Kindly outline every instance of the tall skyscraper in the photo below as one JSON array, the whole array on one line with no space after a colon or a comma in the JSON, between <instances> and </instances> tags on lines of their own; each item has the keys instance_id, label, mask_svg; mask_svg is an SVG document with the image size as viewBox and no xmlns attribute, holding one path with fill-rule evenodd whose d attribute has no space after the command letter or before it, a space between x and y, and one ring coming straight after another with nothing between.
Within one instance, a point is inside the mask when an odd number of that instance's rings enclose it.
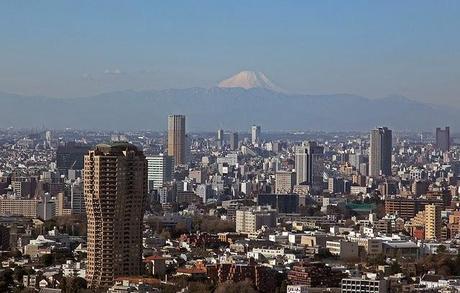
<instances>
[{"instance_id":1,"label":"tall skyscraper","mask_svg":"<svg viewBox=\"0 0 460 293\"><path fill-rule=\"evenodd\" d=\"M371 131L370 136L369 172L369 176L377 176L381 175L390 176L391 174L392 152L392 131L386 127L380 127Z\"/></svg>"},{"instance_id":2,"label":"tall skyscraper","mask_svg":"<svg viewBox=\"0 0 460 293\"><path fill-rule=\"evenodd\" d=\"M150 156L146 158L148 163L148 180L149 192L153 189L157 189L163 186L167 181L172 181L174 165L174 161L173 157L161 154L156 156Z\"/></svg>"},{"instance_id":3,"label":"tall skyscraper","mask_svg":"<svg viewBox=\"0 0 460 293\"><path fill-rule=\"evenodd\" d=\"M84 190L87 218L87 265L86 278L91 288L107 287L113 284L115 276L141 275L142 259L142 231L144 207L146 203L147 185L147 162L143 153L133 145L126 143L99 144L85 156L84 181Z\"/></svg>"},{"instance_id":4,"label":"tall skyscraper","mask_svg":"<svg viewBox=\"0 0 460 293\"><path fill-rule=\"evenodd\" d=\"M259 143L260 141L261 127L259 126L253 125L251 128L251 143L254 144Z\"/></svg>"},{"instance_id":5,"label":"tall skyscraper","mask_svg":"<svg viewBox=\"0 0 460 293\"><path fill-rule=\"evenodd\" d=\"M222 147L224 144L224 130L222 129L218 129L217 134L217 141L218 147Z\"/></svg>"},{"instance_id":6,"label":"tall skyscraper","mask_svg":"<svg viewBox=\"0 0 460 293\"><path fill-rule=\"evenodd\" d=\"M320 146L315 142L306 142L300 146L296 146L295 151L295 164L297 184L306 183L311 185L312 189L315 189L315 191L319 191L322 189L323 179L323 173L324 169L323 160L324 148Z\"/></svg>"},{"instance_id":7,"label":"tall skyscraper","mask_svg":"<svg viewBox=\"0 0 460 293\"><path fill-rule=\"evenodd\" d=\"M444 130L440 128L436 128L436 144L437 148L444 152L449 151L450 147L450 127L445 127L445 129Z\"/></svg>"},{"instance_id":8,"label":"tall skyscraper","mask_svg":"<svg viewBox=\"0 0 460 293\"><path fill-rule=\"evenodd\" d=\"M230 146L231 150L237 150L238 148L239 143L238 134L237 132L234 132L230 134Z\"/></svg>"},{"instance_id":9,"label":"tall skyscraper","mask_svg":"<svg viewBox=\"0 0 460 293\"><path fill-rule=\"evenodd\" d=\"M168 155L174 158L175 165L180 165L185 164L186 160L186 153L185 116L183 115L168 115Z\"/></svg>"}]
</instances>

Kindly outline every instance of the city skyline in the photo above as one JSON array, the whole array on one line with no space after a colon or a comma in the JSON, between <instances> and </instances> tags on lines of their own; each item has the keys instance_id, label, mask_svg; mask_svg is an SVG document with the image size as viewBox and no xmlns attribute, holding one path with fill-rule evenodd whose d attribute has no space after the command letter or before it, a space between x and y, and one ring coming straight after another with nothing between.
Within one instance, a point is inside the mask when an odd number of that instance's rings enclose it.
<instances>
[{"instance_id":1,"label":"city skyline","mask_svg":"<svg viewBox=\"0 0 460 293\"><path fill-rule=\"evenodd\" d=\"M374 2L241 0L165 1L70 0L24 1L0 1L0 261L0 293L137 293L158 292L205 293L283 293L329 292L333 293L460 292L460 82L460 40L458 36L460 1L415 0Z\"/></svg>"}]
</instances>

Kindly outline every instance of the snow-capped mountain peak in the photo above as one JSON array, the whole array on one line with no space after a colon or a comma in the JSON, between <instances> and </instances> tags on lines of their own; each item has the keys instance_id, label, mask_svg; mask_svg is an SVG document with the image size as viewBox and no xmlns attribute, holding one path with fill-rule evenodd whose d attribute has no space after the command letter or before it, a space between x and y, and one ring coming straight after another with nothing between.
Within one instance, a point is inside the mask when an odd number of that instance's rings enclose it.
<instances>
[{"instance_id":1,"label":"snow-capped mountain peak","mask_svg":"<svg viewBox=\"0 0 460 293\"><path fill-rule=\"evenodd\" d=\"M266 76L266 75L261 72L251 71L241 71L235 75L218 83L218 87L225 88L242 88L246 89L257 88L262 88L278 92L286 92L270 81Z\"/></svg>"}]
</instances>

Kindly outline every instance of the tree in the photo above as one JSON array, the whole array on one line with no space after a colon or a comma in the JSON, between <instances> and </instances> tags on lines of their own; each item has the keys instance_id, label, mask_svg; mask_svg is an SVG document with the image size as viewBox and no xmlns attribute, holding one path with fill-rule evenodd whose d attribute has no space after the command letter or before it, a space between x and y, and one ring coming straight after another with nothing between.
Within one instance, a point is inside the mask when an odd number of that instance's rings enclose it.
<instances>
[{"instance_id":1,"label":"tree","mask_svg":"<svg viewBox=\"0 0 460 293\"><path fill-rule=\"evenodd\" d=\"M441 244L441 245L438 246L436 251L439 255L440 254L446 253L447 249L446 246L445 246Z\"/></svg>"},{"instance_id":2,"label":"tree","mask_svg":"<svg viewBox=\"0 0 460 293\"><path fill-rule=\"evenodd\" d=\"M14 284L13 272L12 270L8 268L1 272L0 273L0 292L8 292L10 287L12 287Z\"/></svg>"},{"instance_id":3,"label":"tree","mask_svg":"<svg viewBox=\"0 0 460 293\"><path fill-rule=\"evenodd\" d=\"M60 289L65 293L78 293L87 288L87 281L84 279L80 277L63 277L60 284Z\"/></svg>"},{"instance_id":4,"label":"tree","mask_svg":"<svg viewBox=\"0 0 460 293\"><path fill-rule=\"evenodd\" d=\"M18 281L18 282L22 282L23 278L23 276L27 274L27 272L22 266L18 266L14 268L14 274L13 272L14 279Z\"/></svg>"},{"instance_id":5,"label":"tree","mask_svg":"<svg viewBox=\"0 0 460 293\"><path fill-rule=\"evenodd\" d=\"M171 239L171 233L168 231L164 229L163 230L160 234L160 236L161 238L166 240Z\"/></svg>"},{"instance_id":6,"label":"tree","mask_svg":"<svg viewBox=\"0 0 460 293\"><path fill-rule=\"evenodd\" d=\"M234 232L235 230L235 223L231 222L232 221L223 220L217 217L211 216L205 216L200 219L195 220L195 223L199 223L199 230L202 232L214 233L225 232Z\"/></svg>"},{"instance_id":7,"label":"tree","mask_svg":"<svg viewBox=\"0 0 460 293\"><path fill-rule=\"evenodd\" d=\"M40 257L40 259L41 263L45 266L47 267L52 265L53 263L53 256L50 254L45 254Z\"/></svg>"},{"instance_id":8,"label":"tree","mask_svg":"<svg viewBox=\"0 0 460 293\"><path fill-rule=\"evenodd\" d=\"M227 281L223 283L220 284L215 291L215 293L257 293L257 289L256 291L253 286L251 281L247 280L239 282L236 283L232 281Z\"/></svg>"},{"instance_id":9,"label":"tree","mask_svg":"<svg viewBox=\"0 0 460 293\"><path fill-rule=\"evenodd\" d=\"M401 268L400 264L396 261L395 261L391 264L390 269L390 274L396 274L401 272Z\"/></svg>"}]
</instances>

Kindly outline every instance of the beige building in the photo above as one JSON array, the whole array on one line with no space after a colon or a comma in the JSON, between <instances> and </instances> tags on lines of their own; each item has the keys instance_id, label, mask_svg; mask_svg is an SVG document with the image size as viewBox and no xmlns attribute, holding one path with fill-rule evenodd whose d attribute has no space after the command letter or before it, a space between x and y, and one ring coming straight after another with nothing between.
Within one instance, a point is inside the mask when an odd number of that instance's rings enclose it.
<instances>
[{"instance_id":1,"label":"beige building","mask_svg":"<svg viewBox=\"0 0 460 293\"><path fill-rule=\"evenodd\" d=\"M258 230L263 226L274 227L276 224L276 211L267 209L252 209L248 210L236 210L236 232L241 233L254 233Z\"/></svg>"},{"instance_id":2,"label":"beige building","mask_svg":"<svg viewBox=\"0 0 460 293\"><path fill-rule=\"evenodd\" d=\"M292 193L293 189L293 188L296 184L296 174L295 172L285 171L277 171L275 175L275 193L278 194L283 194Z\"/></svg>"},{"instance_id":3,"label":"beige building","mask_svg":"<svg viewBox=\"0 0 460 293\"><path fill-rule=\"evenodd\" d=\"M374 256L378 255L382 253L382 240L377 238L354 237L349 237L348 239L353 242L357 243L359 247L362 247L363 251L368 256Z\"/></svg>"},{"instance_id":4,"label":"beige building","mask_svg":"<svg viewBox=\"0 0 460 293\"><path fill-rule=\"evenodd\" d=\"M354 259L359 257L359 254L358 243L344 240L338 240L336 241L327 241L326 243L326 247L330 252L332 254L338 256L342 259Z\"/></svg>"},{"instance_id":5,"label":"beige building","mask_svg":"<svg viewBox=\"0 0 460 293\"><path fill-rule=\"evenodd\" d=\"M174 158L175 165L181 165L186 163L185 153L186 151L186 146L185 123L185 115L168 115L168 155Z\"/></svg>"},{"instance_id":6,"label":"beige building","mask_svg":"<svg viewBox=\"0 0 460 293\"><path fill-rule=\"evenodd\" d=\"M418 212L416 216L412 218L407 226L410 230L411 227L424 227L424 238L427 240L433 240L440 239L441 237L442 224L441 219L441 206L433 204L429 204L425 206L425 210Z\"/></svg>"},{"instance_id":7,"label":"beige building","mask_svg":"<svg viewBox=\"0 0 460 293\"><path fill-rule=\"evenodd\" d=\"M40 200L32 199L0 199L0 214L5 215L9 214L10 215L20 215L26 217L34 218L38 217L39 213L39 206Z\"/></svg>"},{"instance_id":8,"label":"beige building","mask_svg":"<svg viewBox=\"0 0 460 293\"><path fill-rule=\"evenodd\" d=\"M133 145L127 143L99 144L85 156L84 173L84 190L87 218L87 271L86 278L90 287L95 288L106 287L112 285L115 277L121 276L140 275L142 264L142 228L143 214L147 191L147 162L142 152Z\"/></svg>"},{"instance_id":9,"label":"beige building","mask_svg":"<svg viewBox=\"0 0 460 293\"><path fill-rule=\"evenodd\" d=\"M441 208L436 205L432 204L430 205L426 205L425 208L425 239L429 240L433 240L440 239L441 237L441 230L442 226L441 219Z\"/></svg>"}]
</instances>

